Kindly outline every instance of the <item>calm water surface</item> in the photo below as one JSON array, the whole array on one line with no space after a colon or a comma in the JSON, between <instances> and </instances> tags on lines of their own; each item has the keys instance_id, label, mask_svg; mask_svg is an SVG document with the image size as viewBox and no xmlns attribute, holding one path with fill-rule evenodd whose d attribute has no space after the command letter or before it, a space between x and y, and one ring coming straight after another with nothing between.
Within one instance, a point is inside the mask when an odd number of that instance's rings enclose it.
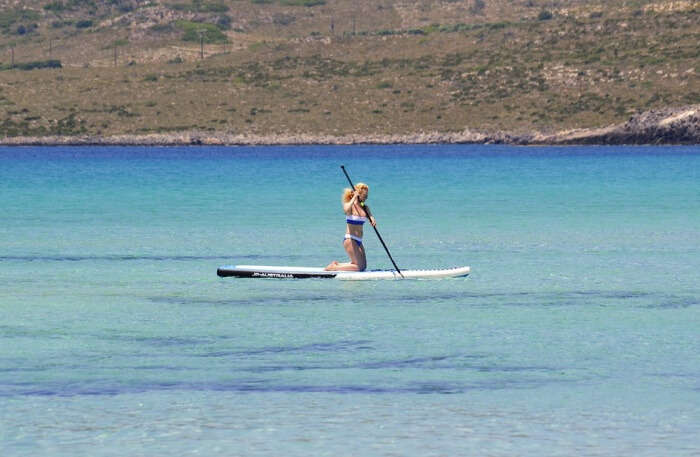
<instances>
[{"instance_id":1,"label":"calm water surface","mask_svg":"<svg viewBox=\"0 0 700 457\"><path fill-rule=\"evenodd\" d=\"M344 455L373 456L542 456L694 456L700 448L700 147L613 147L525 148L494 146L357 146L347 147L129 148L0 148L0 456ZM401 268L429 268L472 265L470 278L436 281L382 281L351 284L330 280L245 280L216 277L217 265L238 263L319 266L343 257L340 194L346 183L340 165L345 164L354 180L370 184L370 201L382 234ZM389 268L390 263L372 230L365 231L370 268Z\"/></svg>"}]
</instances>

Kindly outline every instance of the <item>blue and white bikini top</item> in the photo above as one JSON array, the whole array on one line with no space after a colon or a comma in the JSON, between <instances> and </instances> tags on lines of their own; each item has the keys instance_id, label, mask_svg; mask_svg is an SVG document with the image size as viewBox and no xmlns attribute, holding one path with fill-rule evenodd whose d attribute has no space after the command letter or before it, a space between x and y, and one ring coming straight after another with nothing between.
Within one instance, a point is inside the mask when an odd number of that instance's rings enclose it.
<instances>
[{"instance_id":1,"label":"blue and white bikini top","mask_svg":"<svg viewBox=\"0 0 700 457\"><path fill-rule=\"evenodd\" d=\"M346 215L346 221L348 224L357 225L362 225L367 221L367 217L363 216L350 215Z\"/></svg>"}]
</instances>

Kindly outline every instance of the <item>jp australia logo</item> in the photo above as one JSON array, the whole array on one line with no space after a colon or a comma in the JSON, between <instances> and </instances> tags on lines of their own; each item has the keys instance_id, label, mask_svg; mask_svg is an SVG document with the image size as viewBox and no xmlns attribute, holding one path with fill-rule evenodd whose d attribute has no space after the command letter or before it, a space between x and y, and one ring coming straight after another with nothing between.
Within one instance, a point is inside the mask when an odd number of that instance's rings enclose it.
<instances>
[{"instance_id":1,"label":"jp australia logo","mask_svg":"<svg viewBox=\"0 0 700 457\"><path fill-rule=\"evenodd\" d=\"M252 276L254 277L258 277L279 278L291 278L295 277L291 274L285 273L274 273L258 272L254 272Z\"/></svg>"}]
</instances>

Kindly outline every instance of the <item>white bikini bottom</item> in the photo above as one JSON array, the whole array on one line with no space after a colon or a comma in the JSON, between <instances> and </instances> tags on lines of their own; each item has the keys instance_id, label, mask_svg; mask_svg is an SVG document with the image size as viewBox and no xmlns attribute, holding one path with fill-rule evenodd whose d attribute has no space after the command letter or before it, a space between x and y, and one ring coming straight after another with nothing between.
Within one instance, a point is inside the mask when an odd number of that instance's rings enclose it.
<instances>
[{"instance_id":1,"label":"white bikini bottom","mask_svg":"<svg viewBox=\"0 0 700 457\"><path fill-rule=\"evenodd\" d=\"M355 241L356 241L359 246L362 246L362 238L349 234L345 234L344 239L351 239Z\"/></svg>"}]
</instances>

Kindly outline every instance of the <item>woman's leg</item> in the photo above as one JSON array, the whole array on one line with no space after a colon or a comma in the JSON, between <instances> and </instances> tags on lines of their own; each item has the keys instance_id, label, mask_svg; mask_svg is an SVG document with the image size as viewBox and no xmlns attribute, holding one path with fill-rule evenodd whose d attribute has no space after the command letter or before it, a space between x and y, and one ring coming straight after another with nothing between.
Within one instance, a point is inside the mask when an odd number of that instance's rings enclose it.
<instances>
[{"instance_id":1,"label":"woman's leg","mask_svg":"<svg viewBox=\"0 0 700 457\"><path fill-rule=\"evenodd\" d=\"M364 247L360 245L355 241L351 239L345 239L343 243L345 249L350 259L350 262L344 263L333 262L326 267L326 270L337 271L362 271L366 266Z\"/></svg>"},{"instance_id":2,"label":"woman's leg","mask_svg":"<svg viewBox=\"0 0 700 457\"><path fill-rule=\"evenodd\" d=\"M359 268L360 272L365 270L367 266L365 250L364 245L360 244L357 248L357 264Z\"/></svg>"}]
</instances>

